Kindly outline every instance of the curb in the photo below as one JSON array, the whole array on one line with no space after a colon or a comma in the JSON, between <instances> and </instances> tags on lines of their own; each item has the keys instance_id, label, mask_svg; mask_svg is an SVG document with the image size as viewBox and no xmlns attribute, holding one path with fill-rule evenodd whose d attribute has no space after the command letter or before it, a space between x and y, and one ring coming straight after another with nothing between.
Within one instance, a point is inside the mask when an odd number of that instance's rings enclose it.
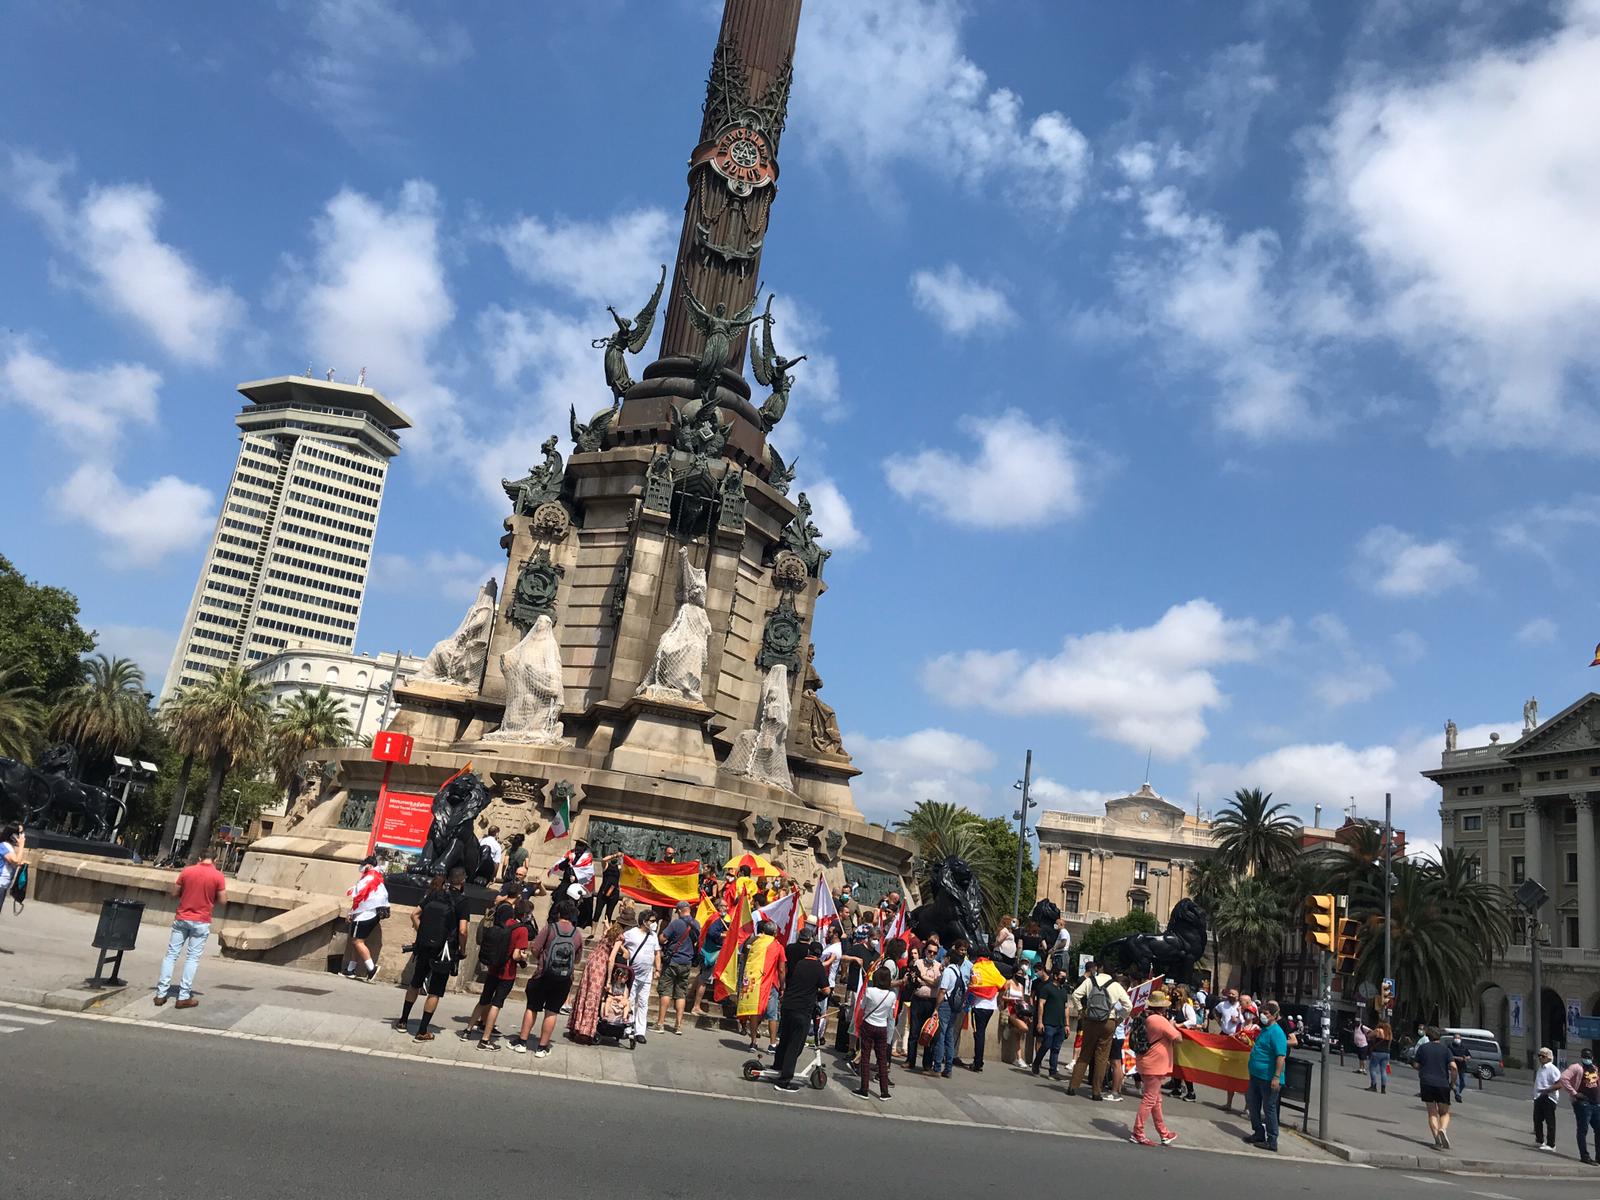
<instances>
[{"instance_id":1,"label":"curb","mask_svg":"<svg viewBox=\"0 0 1600 1200\"><path fill-rule=\"evenodd\" d=\"M108 987L100 989L73 988L67 987L50 989L21 987L10 985L0 985L0 1001L34 1006L57 1011L84 1013L93 1009L104 1001L121 995L125 987Z\"/></svg>"},{"instance_id":2,"label":"curb","mask_svg":"<svg viewBox=\"0 0 1600 1200\"><path fill-rule=\"evenodd\" d=\"M1556 1160L1548 1162L1517 1163L1497 1160L1446 1157L1436 1154L1412 1154L1373 1152L1323 1140L1299 1131L1291 1131L1307 1142L1348 1163L1374 1168L1492 1177L1591 1179L1595 1177L1595 1169L1577 1162Z\"/></svg>"}]
</instances>

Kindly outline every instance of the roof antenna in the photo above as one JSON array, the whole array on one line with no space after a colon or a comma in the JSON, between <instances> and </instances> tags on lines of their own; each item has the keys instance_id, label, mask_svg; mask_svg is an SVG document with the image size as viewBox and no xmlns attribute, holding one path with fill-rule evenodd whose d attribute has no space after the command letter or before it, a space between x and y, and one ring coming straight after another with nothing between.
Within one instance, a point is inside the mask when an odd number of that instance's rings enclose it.
<instances>
[{"instance_id":1,"label":"roof antenna","mask_svg":"<svg viewBox=\"0 0 1600 1200\"><path fill-rule=\"evenodd\" d=\"M1144 781L1147 787L1150 782L1150 772L1152 748L1147 748L1147 760Z\"/></svg>"},{"instance_id":2,"label":"roof antenna","mask_svg":"<svg viewBox=\"0 0 1600 1200\"><path fill-rule=\"evenodd\" d=\"M364 387L367 372L367 368L363 366L359 370L357 386L360 387Z\"/></svg>"}]
</instances>

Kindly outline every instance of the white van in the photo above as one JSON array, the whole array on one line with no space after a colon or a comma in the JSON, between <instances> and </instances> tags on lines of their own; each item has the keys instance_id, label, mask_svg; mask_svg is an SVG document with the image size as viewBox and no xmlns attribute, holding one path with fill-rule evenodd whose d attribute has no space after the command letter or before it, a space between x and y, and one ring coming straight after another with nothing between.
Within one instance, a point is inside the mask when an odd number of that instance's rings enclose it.
<instances>
[{"instance_id":1,"label":"white van","mask_svg":"<svg viewBox=\"0 0 1600 1200\"><path fill-rule=\"evenodd\" d=\"M1443 1036L1448 1041L1454 1034L1459 1034L1472 1057L1466 1070L1484 1080L1490 1080L1504 1071L1503 1053L1495 1033L1487 1029L1463 1027L1448 1027L1443 1030Z\"/></svg>"}]
</instances>

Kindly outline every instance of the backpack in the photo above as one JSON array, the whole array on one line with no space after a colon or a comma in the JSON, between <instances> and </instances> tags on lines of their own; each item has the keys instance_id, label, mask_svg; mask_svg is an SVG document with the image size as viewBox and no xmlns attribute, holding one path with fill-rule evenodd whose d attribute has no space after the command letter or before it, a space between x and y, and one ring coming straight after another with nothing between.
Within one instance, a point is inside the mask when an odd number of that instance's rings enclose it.
<instances>
[{"instance_id":1,"label":"backpack","mask_svg":"<svg viewBox=\"0 0 1600 1200\"><path fill-rule=\"evenodd\" d=\"M1084 1017L1090 1021L1100 1022L1110 1019L1112 1012L1107 986L1101 984L1098 976L1092 976L1089 981L1089 985L1084 1004Z\"/></svg>"},{"instance_id":2,"label":"backpack","mask_svg":"<svg viewBox=\"0 0 1600 1200\"><path fill-rule=\"evenodd\" d=\"M1146 1013L1142 1011L1133 1016L1130 1020L1127 1033L1127 1046L1137 1055L1143 1055L1149 1051L1151 1044L1146 1025Z\"/></svg>"},{"instance_id":3,"label":"backpack","mask_svg":"<svg viewBox=\"0 0 1600 1200\"><path fill-rule=\"evenodd\" d=\"M10 888L15 910L20 912L27 898L27 892L29 880L29 864L23 863L17 867L16 873ZM0 896L0 903L3 903L3 896Z\"/></svg>"},{"instance_id":4,"label":"backpack","mask_svg":"<svg viewBox=\"0 0 1600 1200\"><path fill-rule=\"evenodd\" d=\"M952 967L956 974L956 986L946 994L946 1001L950 1006L952 1014L964 1012L967 995L967 984L959 966Z\"/></svg>"},{"instance_id":5,"label":"backpack","mask_svg":"<svg viewBox=\"0 0 1600 1200\"><path fill-rule=\"evenodd\" d=\"M495 925L484 930L480 960L491 976L498 977L509 959L513 928L509 925Z\"/></svg>"},{"instance_id":6,"label":"backpack","mask_svg":"<svg viewBox=\"0 0 1600 1200\"><path fill-rule=\"evenodd\" d=\"M551 936L545 949L542 972L543 975L558 978L571 978L576 957L575 946L577 931L575 925L571 932L564 933L560 930L559 923L551 928Z\"/></svg>"},{"instance_id":7,"label":"backpack","mask_svg":"<svg viewBox=\"0 0 1600 1200\"><path fill-rule=\"evenodd\" d=\"M431 949L437 949L454 941L459 918L456 903L448 892L425 895L420 906L416 945Z\"/></svg>"}]
</instances>

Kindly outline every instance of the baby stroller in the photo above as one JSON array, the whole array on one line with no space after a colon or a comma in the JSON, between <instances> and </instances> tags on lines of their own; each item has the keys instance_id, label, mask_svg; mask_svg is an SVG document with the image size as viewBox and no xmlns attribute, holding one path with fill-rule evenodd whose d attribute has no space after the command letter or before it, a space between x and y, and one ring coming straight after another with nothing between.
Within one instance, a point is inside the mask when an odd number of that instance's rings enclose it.
<instances>
[{"instance_id":1,"label":"baby stroller","mask_svg":"<svg viewBox=\"0 0 1600 1200\"><path fill-rule=\"evenodd\" d=\"M606 1040L620 1044L625 1041L630 1051L636 1047L633 1033L634 1007L632 1001L633 970L627 965L618 963L613 969L598 1011L596 1033L596 1041Z\"/></svg>"}]
</instances>

